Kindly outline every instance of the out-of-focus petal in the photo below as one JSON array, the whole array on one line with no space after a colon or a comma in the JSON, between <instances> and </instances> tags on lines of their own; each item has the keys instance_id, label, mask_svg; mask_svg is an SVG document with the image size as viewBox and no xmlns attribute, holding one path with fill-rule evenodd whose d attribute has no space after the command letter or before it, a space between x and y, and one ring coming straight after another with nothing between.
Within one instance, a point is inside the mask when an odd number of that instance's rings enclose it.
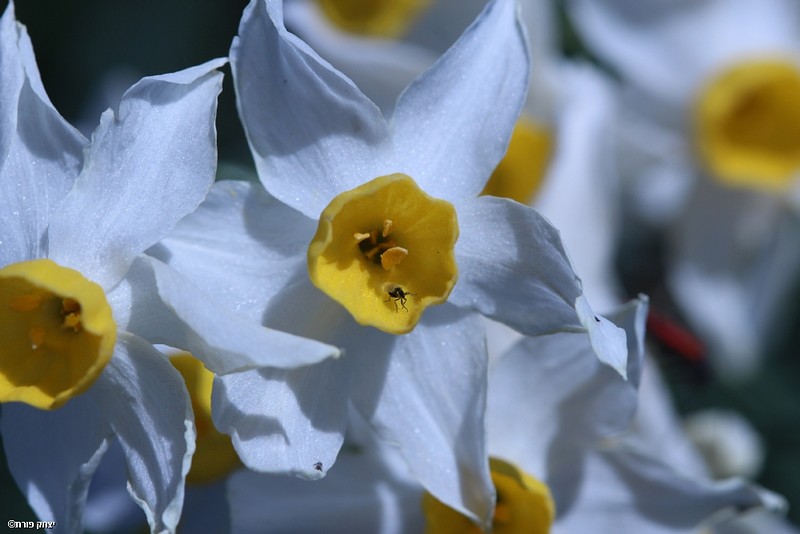
<instances>
[{"instance_id":1,"label":"out-of-focus petal","mask_svg":"<svg viewBox=\"0 0 800 534\"><path fill-rule=\"evenodd\" d=\"M190 400L182 378L165 356L148 343L129 333L119 332L114 356L87 395L92 398L115 432L124 452L128 468L128 489L132 497L143 509L153 532L176 531L183 505L185 476L189 469L195 446L195 430Z\"/></svg>"},{"instance_id":2,"label":"out-of-focus petal","mask_svg":"<svg viewBox=\"0 0 800 534\"><path fill-rule=\"evenodd\" d=\"M78 270L108 290L121 279L136 256L165 236L181 218L195 210L206 195L214 179L217 161L215 120L217 96L221 90L222 74L214 70L226 61L219 59L176 73L142 79L124 95L117 115L110 110L104 113L87 152L84 167L74 186L52 218L49 232L51 260Z\"/></svg>"},{"instance_id":3,"label":"out-of-focus petal","mask_svg":"<svg viewBox=\"0 0 800 534\"><path fill-rule=\"evenodd\" d=\"M386 163L392 160L386 124L378 108L349 80L323 60L304 42L286 30L283 23L282 1L273 0L252 0L245 11L230 53L239 112L262 182L272 195L315 220L334 196L380 175L395 171Z\"/></svg>"},{"instance_id":4,"label":"out-of-focus petal","mask_svg":"<svg viewBox=\"0 0 800 534\"><path fill-rule=\"evenodd\" d=\"M284 7L286 23L290 28L336 68L348 76L364 94L380 107L385 116L390 116L399 95L417 76L435 62L437 56L434 52L406 41L358 36L341 30L332 25L320 10L317 2L300 0L286 3Z\"/></svg>"},{"instance_id":5,"label":"out-of-focus petal","mask_svg":"<svg viewBox=\"0 0 800 534\"><path fill-rule=\"evenodd\" d=\"M574 20L590 48L613 66L629 82L662 101L674 104L687 103L699 85L713 70L744 56L768 56L792 54L797 41L798 4L790 0L711 0L700 2L664 0L618 0L599 2L592 0L573 0L570 5Z\"/></svg>"},{"instance_id":6,"label":"out-of-focus petal","mask_svg":"<svg viewBox=\"0 0 800 534\"><path fill-rule=\"evenodd\" d=\"M542 188L537 194L533 206L558 229L576 272L581 279L584 293L594 308L603 313L610 310L619 303L619 294L614 273L614 252L617 233L617 189L612 126L614 103L609 82L589 65L563 64L558 72L561 94L555 143L556 151ZM550 4L536 1L530 4Z\"/></svg>"},{"instance_id":7,"label":"out-of-focus petal","mask_svg":"<svg viewBox=\"0 0 800 534\"><path fill-rule=\"evenodd\" d=\"M98 407L87 394L71 399L64 407L54 411L39 410L24 404L10 403L3 405L0 425L3 435L3 442L10 472L40 520L57 522L56 532L82 532L82 515L90 481L107 447L112 431Z\"/></svg>"},{"instance_id":8,"label":"out-of-focus petal","mask_svg":"<svg viewBox=\"0 0 800 534\"><path fill-rule=\"evenodd\" d=\"M390 356L367 355L359 360L352 383L359 386L350 393L355 406L384 440L397 445L412 473L437 499L483 524L490 520L494 490L489 475L484 433L485 387L486 373L485 338L479 317L447 304L427 309L425 316L411 333L399 338Z\"/></svg>"},{"instance_id":9,"label":"out-of-focus petal","mask_svg":"<svg viewBox=\"0 0 800 534\"><path fill-rule=\"evenodd\" d=\"M197 211L180 221L172 233L147 252L184 275L206 293L242 316L259 323L271 298L277 293L301 270L306 271L306 251L317 225L305 216L273 198L258 184L236 181L220 181L215 184Z\"/></svg>"},{"instance_id":10,"label":"out-of-focus petal","mask_svg":"<svg viewBox=\"0 0 800 534\"><path fill-rule=\"evenodd\" d=\"M462 36L431 68L414 81L399 98L393 118L394 142L401 171L413 177L425 191L434 196L452 201L478 195L505 152L527 91L529 60L523 29L516 17L517 7L513 0L498 0L491 3Z\"/></svg>"},{"instance_id":11,"label":"out-of-focus petal","mask_svg":"<svg viewBox=\"0 0 800 534\"><path fill-rule=\"evenodd\" d=\"M125 279L108 296L116 321L130 331L152 343L159 343L189 351L215 373L222 374L267 366L294 368L339 355L339 349L319 342L263 327L245 317L239 316L193 285L179 273L153 258L141 256L134 261Z\"/></svg>"},{"instance_id":12,"label":"out-of-focus petal","mask_svg":"<svg viewBox=\"0 0 800 534\"><path fill-rule=\"evenodd\" d=\"M596 452L588 456L586 463L571 467L582 470L581 474L565 472L563 476L582 476L586 481L574 504L567 508L561 507L558 521L553 530L554 534L590 531L646 532L656 534L680 532L693 532L703 521L728 519L752 509L782 510L786 506L782 498L761 488L737 479L730 479L719 482L703 481L681 476L653 457L626 447L619 447L612 450Z\"/></svg>"}]
</instances>

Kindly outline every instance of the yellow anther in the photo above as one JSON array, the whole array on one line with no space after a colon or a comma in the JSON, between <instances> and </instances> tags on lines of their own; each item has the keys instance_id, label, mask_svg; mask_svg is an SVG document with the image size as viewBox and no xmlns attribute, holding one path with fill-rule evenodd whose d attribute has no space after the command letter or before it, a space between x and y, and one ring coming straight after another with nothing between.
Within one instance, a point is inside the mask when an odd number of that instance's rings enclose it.
<instances>
[{"instance_id":1,"label":"yellow anther","mask_svg":"<svg viewBox=\"0 0 800 534\"><path fill-rule=\"evenodd\" d=\"M76 313L68 313L64 318L61 328L64 329L72 329L75 333L81 330L80 314Z\"/></svg>"},{"instance_id":2,"label":"yellow anther","mask_svg":"<svg viewBox=\"0 0 800 534\"><path fill-rule=\"evenodd\" d=\"M76 312L80 311L80 305L75 299L67 297L62 300L62 313L67 313Z\"/></svg>"},{"instance_id":3,"label":"yellow anther","mask_svg":"<svg viewBox=\"0 0 800 534\"><path fill-rule=\"evenodd\" d=\"M381 256L380 259L383 269L388 271L397 265L399 265L408 255L408 250L398 246L387 249Z\"/></svg>"},{"instance_id":4,"label":"yellow anther","mask_svg":"<svg viewBox=\"0 0 800 534\"><path fill-rule=\"evenodd\" d=\"M356 241L358 243L367 239L370 238L371 233L363 233L357 232L353 234Z\"/></svg>"},{"instance_id":5,"label":"yellow anther","mask_svg":"<svg viewBox=\"0 0 800 534\"><path fill-rule=\"evenodd\" d=\"M385 219L383 223L382 232L382 237L386 237L392 233L393 229L393 221L389 219Z\"/></svg>"}]
</instances>

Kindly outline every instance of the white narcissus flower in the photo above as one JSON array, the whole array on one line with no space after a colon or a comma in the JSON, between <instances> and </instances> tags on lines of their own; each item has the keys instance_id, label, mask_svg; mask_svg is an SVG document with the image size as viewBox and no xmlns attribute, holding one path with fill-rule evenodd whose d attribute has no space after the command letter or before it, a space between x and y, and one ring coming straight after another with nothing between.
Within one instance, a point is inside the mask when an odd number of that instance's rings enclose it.
<instances>
[{"instance_id":1,"label":"white narcissus flower","mask_svg":"<svg viewBox=\"0 0 800 534\"><path fill-rule=\"evenodd\" d=\"M618 72L626 90L618 134L621 171L635 216L668 229L669 289L687 317L711 346L714 364L727 375L746 375L756 369L766 340L783 326L781 310L787 291L800 270L800 248L796 245L800 181L800 32L797 25L800 9L794 0L711 0L700 2L595 2L591 0L572 0L566 4L589 49Z\"/></svg>"},{"instance_id":2,"label":"white narcissus flower","mask_svg":"<svg viewBox=\"0 0 800 534\"><path fill-rule=\"evenodd\" d=\"M161 342L191 350L211 369L220 372L285 363L301 366L338 353L337 349L243 322L185 281L178 273L141 253L166 235L176 222L199 206L214 179L216 164L215 100L221 89L220 59L173 74L144 78L125 93L116 113L107 110L89 142L57 113L44 91L27 32L15 19L13 2L0 20L0 163L0 400L3 404L0 428L10 471L40 519L57 522L58 532L80 532L82 510L91 477L110 440L117 437L126 455L129 492L143 509L153 531L175 531L183 502L184 480L194 449L195 429L189 402L181 377L150 343Z\"/></svg>"},{"instance_id":3,"label":"white narcissus flower","mask_svg":"<svg viewBox=\"0 0 800 534\"><path fill-rule=\"evenodd\" d=\"M628 332L628 381L597 361L587 335L580 333L562 333L523 340L498 359L490 373L487 418L490 454L511 463L547 484L555 504L555 519L542 520L548 513L537 516L535 509L548 501L528 500L525 511L512 508L517 495L506 486L497 492L505 494L494 520L493 532L534 532L573 533L618 531L644 533L702 532L720 519L760 509L781 509L782 499L760 488L735 479L718 483L678 472L658 455L634 444L635 431L629 427L637 407L637 385L642 363L646 301L639 299L616 311L614 320ZM288 529L313 533L321 528L388 534L419 532L423 523L433 532L464 532L469 526L429 505L423 518L421 491L390 448L360 432L353 433L341 453L340 465L314 487L241 470L230 479L228 496L234 532L281 532Z\"/></svg>"},{"instance_id":4,"label":"white narcissus flower","mask_svg":"<svg viewBox=\"0 0 800 534\"><path fill-rule=\"evenodd\" d=\"M489 518L493 500L483 436L486 370L485 339L478 313L497 319L530 336L566 330L589 333L599 357L625 374L625 333L591 311L554 228L532 209L502 198L476 197L504 152L527 89L528 56L513 0L493 1L448 53L410 85L399 99L391 122L350 81L284 28L281 1L251 1L230 54L240 114L265 189L249 183L219 182L196 214L185 219L152 253L226 301L227 307L255 322L342 346L344 358L292 371L266 370L245 372L217 379L227 397L214 397L216 426L230 435L244 463L251 469L320 478L331 467L342 443L348 407L351 403L384 439L397 445L414 473L434 495L481 523Z\"/></svg>"},{"instance_id":5,"label":"white narcissus flower","mask_svg":"<svg viewBox=\"0 0 800 534\"><path fill-rule=\"evenodd\" d=\"M519 0L520 16L527 32L531 69L528 91L522 113L513 132L509 148L482 193L510 198L533 206L557 227L587 296L595 309L602 311L613 309L621 302L621 291L614 275L613 257L618 222L616 214L617 182L613 159L614 86L596 69L589 65L567 60L558 53L557 22L553 0ZM357 13L351 2L329 1L324 5L315 0L289 0L285 6L287 26L307 42L335 67L353 80L362 91L388 115L392 113L398 96L410 82L431 65L461 33L472 16L480 11L486 1L435 0L426 3L423 10L404 22L409 26L405 34L393 39L363 31L354 25L343 24L342 18L347 12L361 22L368 16L377 20L393 15L396 19L408 14L365 3ZM337 3L341 14L330 18Z\"/></svg>"}]
</instances>

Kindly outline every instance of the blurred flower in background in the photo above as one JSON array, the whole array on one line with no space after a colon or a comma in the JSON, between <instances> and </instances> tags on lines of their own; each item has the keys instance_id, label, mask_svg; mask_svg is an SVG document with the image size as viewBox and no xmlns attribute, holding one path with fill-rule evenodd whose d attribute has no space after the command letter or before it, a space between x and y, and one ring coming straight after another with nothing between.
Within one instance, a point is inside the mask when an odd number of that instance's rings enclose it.
<instances>
[{"instance_id":1,"label":"blurred flower in background","mask_svg":"<svg viewBox=\"0 0 800 534\"><path fill-rule=\"evenodd\" d=\"M627 195L626 213L635 221L662 226L666 234L666 279L671 297L710 347L711 362L719 372L737 379L756 371L771 336L785 331L788 295L800 271L797 211L800 186L800 37L798 5L790 0L677 2L651 1L642 2L574 0L566 3L589 49L619 75L624 95L618 130L620 169Z\"/></svg>"}]
</instances>

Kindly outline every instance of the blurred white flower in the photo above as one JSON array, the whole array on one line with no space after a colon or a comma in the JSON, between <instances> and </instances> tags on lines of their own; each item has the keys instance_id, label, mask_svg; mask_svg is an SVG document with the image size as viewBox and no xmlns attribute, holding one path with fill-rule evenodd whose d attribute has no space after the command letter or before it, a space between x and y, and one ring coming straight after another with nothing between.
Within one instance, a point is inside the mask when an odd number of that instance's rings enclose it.
<instances>
[{"instance_id":1,"label":"blurred white flower","mask_svg":"<svg viewBox=\"0 0 800 534\"><path fill-rule=\"evenodd\" d=\"M620 75L625 89L618 134L620 166L634 217L668 229L668 284L675 299L695 328L708 341L716 368L727 375L745 375L755 370L769 334L781 331L786 291L800 270L800 249L797 245L800 153L800 35L797 25L798 5L792 0L711 0L702 2L649 0L643 2L574 0L567 3L572 17L590 49Z\"/></svg>"},{"instance_id":2,"label":"blurred white flower","mask_svg":"<svg viewBox=\"0 0 800 534\"><path fill-rule=\"evenodd\" d=\"M758 476L764 461L765 451L761 438L749 422L736 412L716 409L710 409L691 414L684 422L684 428L688 436L702 455L714 478L724 478L736 476L747 478L754 478Z\"/></svg>"}]
</instances>

